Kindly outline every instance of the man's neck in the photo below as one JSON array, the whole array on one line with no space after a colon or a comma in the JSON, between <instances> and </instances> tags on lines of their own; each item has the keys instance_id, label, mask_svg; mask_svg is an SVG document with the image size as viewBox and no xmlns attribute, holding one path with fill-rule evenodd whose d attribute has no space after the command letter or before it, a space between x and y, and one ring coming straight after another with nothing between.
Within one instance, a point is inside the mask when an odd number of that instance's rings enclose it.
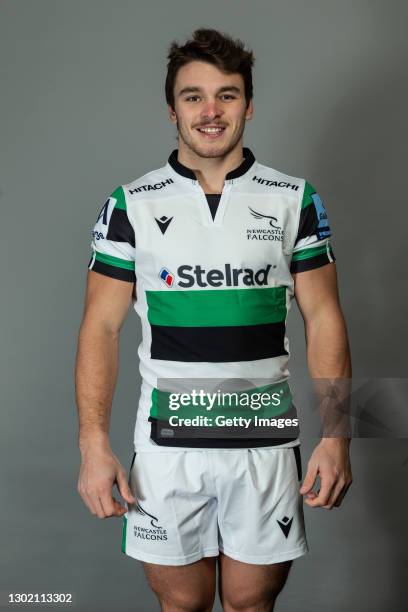
<instances>
[{"instance_id":1,"label":"man's neck","mask_svg":"<svg viewBox=\"0 0 408 612\"><path fill-rule=\"evenodd\" d=\"M198 180L205 193L221 193L224 185L225 177L228 173L238 167L244 160L242 143L239 144L224 157L208 158L202 157L194 153L191 149L186 147L181 140L179 140L178 157L178 161L195 172Z\"/></svg>"}]
</instances>

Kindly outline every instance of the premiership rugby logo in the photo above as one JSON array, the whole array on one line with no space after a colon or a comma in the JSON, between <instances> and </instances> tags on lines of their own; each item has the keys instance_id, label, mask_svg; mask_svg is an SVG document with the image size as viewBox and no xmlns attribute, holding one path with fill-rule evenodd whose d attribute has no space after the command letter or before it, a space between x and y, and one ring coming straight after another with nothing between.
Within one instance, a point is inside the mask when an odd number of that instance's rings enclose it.
<instances>
[{"instance_id":1,"label":"premiership rugby logo","mask_svg":"<svg viewBox=\"0 0 408 612\"><path fill-rule=\"evenodd\" d=\"M311 195L313 203L315 207L316 213L318 220L318 224L316 232L317 238L321 240L330 236L331 235L330 228L328 224L327 212L322 201L320 197L317 193Z\"/></svg>"}]
</instances>

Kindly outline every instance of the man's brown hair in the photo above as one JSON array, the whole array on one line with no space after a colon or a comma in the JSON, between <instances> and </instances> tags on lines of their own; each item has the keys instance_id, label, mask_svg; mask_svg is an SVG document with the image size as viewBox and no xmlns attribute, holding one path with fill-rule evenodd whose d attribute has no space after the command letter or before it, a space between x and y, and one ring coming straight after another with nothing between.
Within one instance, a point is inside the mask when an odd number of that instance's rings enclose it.
<instances>
[{"instance_id":1,"label":"man's brown hair","mask_svg":"<svg viewBox=\"0 0 408 612\"><path fill-rule=\"evenodd\" d=\"M204 61L212 64L226 73L240 73L243 77L245 89L246 108L253 96L252 67L255 60L252 50L244 50L244 43L238 39L233 39L225 33L214 29L200 28L193 32L191 39L181 46L175 41L170 44L168 55L167 74L165 84L166 101L174 111L174 88L177 72L183 65L195 60Z\"/></svg>"}]
</instances>

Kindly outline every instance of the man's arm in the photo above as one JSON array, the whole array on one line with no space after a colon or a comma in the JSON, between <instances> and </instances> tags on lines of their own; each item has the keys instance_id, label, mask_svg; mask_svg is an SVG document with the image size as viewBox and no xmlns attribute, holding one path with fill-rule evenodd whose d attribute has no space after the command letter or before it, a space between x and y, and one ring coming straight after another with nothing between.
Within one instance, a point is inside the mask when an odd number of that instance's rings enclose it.
<instances>
[{"instance_id":1,"label":"man's arm","mask_svg":"<svg viewBox=\"0 0 408 612\"><path fill-rule=\"evenodd\" d=\"M328 379L336 381L344 380L343 393L347 388L351 373L351 361L346 327L339 301L335 262L307 271L293 274L295 285L295 297L304 320L307 349L307 358L310 375L314 379ZM300 491L306 497L305 501L311 507L319 506L330 509L334 506L339 506L352 480L349 456L349 438L341 432L334 437L324 437L311 455L308 465L307 473ZM312 489L318 474L321 482L321 487L317 495ZM336 415L329 415L329 419L334 419Z\"/></svg>"},{"instance_id":2,"label":"man's arm","mask_svg":"<svg viewBox=\"0 0 408 612\"><path fill-rule=\"evenodd\" d=\"M135 501L127 482L127 474L111 450L109 442L109 430L111 406L118 373L119 335L131 301L134 283L110 277L91 270L88 273L84 314L79 333L75 375L77 404L79 421L79 434L78 441L82 459L78 483L78 491L91 512L101 518L114 515L122 516L127 509L112 497L112 487L115 481L123 498L130 504Z\"/></svg>"}]
</instances>

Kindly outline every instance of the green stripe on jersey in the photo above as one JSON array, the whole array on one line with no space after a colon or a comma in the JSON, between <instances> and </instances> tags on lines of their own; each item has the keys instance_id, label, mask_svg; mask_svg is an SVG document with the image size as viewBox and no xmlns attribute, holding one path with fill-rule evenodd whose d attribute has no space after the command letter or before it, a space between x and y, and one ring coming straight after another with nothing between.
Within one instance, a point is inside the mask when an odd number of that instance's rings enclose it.
<instances>
[{"instance_id":1,"label":"green stripe on jersey","mask_svg":"<svg viewBox=\"0 0 408 612\"><path fill-rule=\"evenodd\" d=\"M160 390L156 388L152 388L150 416L156 419L167 421L172 416L176 415L180 418L193 418L197 416L205 416L210 417L223 416L230 418L237 416L251 419L255 416L272 418L286 413L292 407L292 396L288 382L284 381L279 383L272 383L251 389L228 392L220 389L219 398L217 391L211 392L210 396L215 394L215 400L213 405L209 404L208 397L204 395L202 401L198 394L201 389L196 389L195 404L181 405L175 410L175 404L170 409L170 395L176 396L180 394ZM183 393L183 403L187 403L188 397L194 398L188 393Z\"/></svg>"},{"instance_id":2,"label":"green stripe on jersey","mask_svg":"<svg viewBox=\"0 0 408 612\"><path fill-rule=\"evenodd\" d=\"M95 258L102 263L122 268L129 270L135 270L135 262L130 260L125 260L120 258L105 254L100 253L97 251L95 251Z\"/></svg>"},{"instance_id":3,"label":"green stripe on jersey","mask_svg":"<svg viewBox=\"0 0 408 612\"><path fill-rule=\"evenodd\" d=\"M245 289L195 290L157 291L147 290L146 295L148 306L148 319L151 325L159 325L185 327L211 327L253 325L271 323L284 321L286 317L286 287L255 288Z\"/></svg>"},{"instance_id":4,"label":"green stripe on jersey","mask_svg":"<svg viewBox=\"0 0 408 612\"><path fill-rule=\"evenodd\" d=\"M114 208L119 209L126 210L126 203L124 191L122 186L118 186L115 190L111 195L111 197L115 198L117 201Z\"/></svg>"},{"instance_id":5,"label":"green stripe on jersey","mask_svg":"<svg viewBox=\"0 0 408 612\"><path fill-rule=\"evenodd\" d=\"M327 253L327 248L326 244L322 246L305 248L298 251L293 254L292 261L298 261L307 259L323 254Z\"/></svg>"},{"instance_id":6,"label":"green stripe on jersey","mask_svg":"<svg viewBox=\"0 0 408 612\"><path fill-rule=\"evenodd\" d=\"M314 203L311 197L312 194L316 193L315 189L311 184L306 181L305 184L304 192L301 207L302 209L305 208L310 205Z\"/></svg>"}]
</instances>

